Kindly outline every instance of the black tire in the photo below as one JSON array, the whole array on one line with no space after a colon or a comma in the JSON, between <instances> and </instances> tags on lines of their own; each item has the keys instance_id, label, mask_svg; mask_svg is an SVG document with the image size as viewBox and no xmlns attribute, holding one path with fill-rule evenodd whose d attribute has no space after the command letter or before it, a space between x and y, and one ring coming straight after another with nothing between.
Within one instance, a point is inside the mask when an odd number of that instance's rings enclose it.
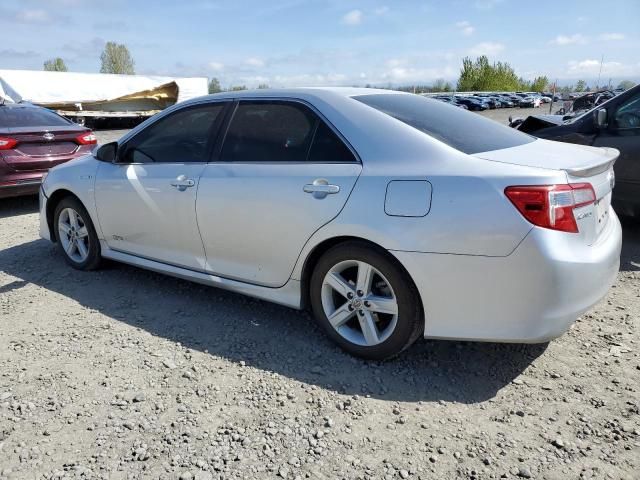
<instances>
[{"instance_id":1,"label":"black tire","mask_svg":"<svg viewBox=\"0 0 640 480\"><path fill-rule=\"evenodd\" d=\"M348 353L369 360L386 360L399 354L410 346L424 333L424 318L420 302L420 297L412 280L400 265L384 251L364 242L356 241L349 241L331 248L320 258L313 271L310 282L310 301L313 313L317 321L329 337ZM329 321L325 313L322 302L322 288L325 277L330 270L341 262L349 260L366 262L380 272L387 280L395 294L398 308L397 322L391 334L381 343L371 346L359 345L348 340L335 330Z\"/></svg>"},{"instance_id":2,"label":"black tire","mask_svg":"<svg viewBox=\"0 0 640 480\"><path fill-rule=\"evenodd\" d=\"M54 218L53 229L56 237L58 249L62 254L66 262L74 268L80 270L86 271L98 269L102 260L99 240L90 216L80 201L73 197L64 197L56 206L54 213ZM58 227L61 213L67 208L71 208L77 212L88 232L88 253L85 261L76 261L66 252L63 243L59 237L59 232Z\"/></svg>"}]
</instances>

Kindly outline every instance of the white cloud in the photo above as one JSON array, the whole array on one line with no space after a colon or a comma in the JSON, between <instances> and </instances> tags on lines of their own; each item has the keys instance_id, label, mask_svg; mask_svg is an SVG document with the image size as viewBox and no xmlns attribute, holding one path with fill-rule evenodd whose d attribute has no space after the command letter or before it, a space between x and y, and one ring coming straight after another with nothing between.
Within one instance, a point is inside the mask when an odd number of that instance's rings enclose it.
<instances>
[{"instance_id":1,"label":"white cloud","mask_svg":"<svg viewBox=\"0 0 640 480\"><path fill-rule=\"evenodd\" d=\"M623 40L625 39L625 35L621 33L604 33L600 35L599 34L598 38L603 41L614 41Z\"/></svg>"},{"instance_id":2,"label":"white cloud","mask_svg":"<svg viewBox=\"0 0 640 480\"><path fill-rule=\"evenodd\" d=\"M567 65L566 75L571 78L586 77L597 77L600 72L600 60L594 59L585 59L579 61L575 60L569 61ZM602 78L615 77L628 77L640 75L640 63L632 64L625 64L615 61L604 62L602 65Z\"/></svg>"},{"instance_id":3,"label":"white cloud","mask_svg":"<svg viewBox=\"0 0 640 480\"><path fill-rule=\"evenodd\" d=\"M51 18L48 13L44 10L40 9L28 9L16 12L16 20L27 23L44 23L49 22Z\"/></svg>"},{"instance_id":4,"label":"white cloud","mask_svg":"<svg viewBox=\"0 0 640 480\"><path fill-rule=\"evenodd\" d=\"M548 43L552 45L562 46L579 44L583 44L587 43L587 38L581 34L565 35L560 34Z\"/></svg>"},{"instance_id":5,"label":"white cloud","mask_svg":"<svg viewBox=\"0 0 640 480\"><path fill-rule=\"evenodd\" d=\"M209 68L215 72L219 72L223 70L224 70L224 64L219 62L213 61L209 63Z\"/></svg>"},{"instance_id":6,"label":"white cloud","mask_svg":"<svg viewBox=\"0 0 640 480\"><path fill-rule=\"evenodd\" d=\"M356 9L349 12L342 17L342 23L352 26L358 25L362 22L363 14L361 10Z\"/></svg>"},{"instance_id":7,"label":"white cloud","mask_svg":"<svg viewBox=\"0 0 640 480\"><path fill-rule=\"evenodd\" d=\"M460 21L455 24L455 25L463 35L468 36L472 35L474 33L475 29L470 23L471 22L464 20L466 21Z\"/></svg>"},{"instance_id":8,"label":"white cloud","mask_svg":"<svg viewBox=\"0 0 640 480\"><path fill-rule=\"evenodd\" d=\"M244 63L248 66L254 67L256 68L260 68L265 66L265 64L264 60L254 57L250 57L252 58L247 58Z\"/></svg>"},{"instance_id":9,"label":"white cloud","mask_svg":"<svg viewBox=\"0 0 640 480\"><path fill-rule=\"evenodd\" d=\"M473 55L481 55L494 56L502 52L506 48L503 44L495 42L481 42L470 49L469 53Z\"/></svg>"},{"instance_id":10,"label":"white cloud","mask_svg":"<svg viewBox=\"0 0 640 480\"><path fill-rule=\"evenodd\" d=\"M379 80L372 82L376 83L396 82L402 84L416 82L430 82L440 78L454 78L457 72L455 68L449 66L441 67L422 68L409 66L396 66L382 73Z\"/></svg>"}]
</instances>

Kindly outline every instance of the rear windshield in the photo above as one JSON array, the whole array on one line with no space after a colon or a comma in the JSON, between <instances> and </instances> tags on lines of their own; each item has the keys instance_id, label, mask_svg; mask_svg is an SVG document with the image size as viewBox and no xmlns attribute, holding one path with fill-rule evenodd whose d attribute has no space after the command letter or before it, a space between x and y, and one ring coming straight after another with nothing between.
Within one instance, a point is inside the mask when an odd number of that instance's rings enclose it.
<instances>
[{"instance_id":1,"label":"rear windshield","mask_svg":"<svg viewBox=\"0 0 640 480\"><path fill-rule=\"evenodd\" d=\"M411 94L375 94L357 96L353 98L375 109L385 113L466 154L471 154L513 147L532 142L535 138L477 114L446 103Z\"/></svg>"},{"instance_id":2,"label":"rear windshield","mask_svg":"<svg viewBox=\"0 0 640 480\"><path fill-rule=\"evenodd\" d=\"M62 117L51 111L43 108L31 107L4 107L0 106L0 128L33 127L69 126L70 122Z\"/></svg>"}]
</instances>

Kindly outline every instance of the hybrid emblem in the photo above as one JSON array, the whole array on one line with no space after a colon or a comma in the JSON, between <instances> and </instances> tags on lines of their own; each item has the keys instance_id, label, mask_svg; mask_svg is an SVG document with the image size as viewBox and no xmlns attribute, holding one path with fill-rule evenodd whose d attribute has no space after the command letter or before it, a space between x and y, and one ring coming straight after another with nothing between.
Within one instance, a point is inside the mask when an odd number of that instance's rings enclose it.
<instances>
[{"instance_id":1,"label":"hybrid emblem","mask_svg":"<svg viewBox=\"0 0 640 480\"><path fill-rule=\"evenodd\" d=\"M614 171L611 171L609 174L609 180L610 188L613 189L615 185L615 175Z\"/></svg>"},{"instance_id":2,"label":"hybrid emblem","mask_svg":"<svg viewBox=\"0 0 640 480\"><path fill-rule=\"evenodd\" d=\"M55 135L49 132L48 132L44 134L43 137L44 140L51 141L55 139Z\"/></svg>"}]
</instances>

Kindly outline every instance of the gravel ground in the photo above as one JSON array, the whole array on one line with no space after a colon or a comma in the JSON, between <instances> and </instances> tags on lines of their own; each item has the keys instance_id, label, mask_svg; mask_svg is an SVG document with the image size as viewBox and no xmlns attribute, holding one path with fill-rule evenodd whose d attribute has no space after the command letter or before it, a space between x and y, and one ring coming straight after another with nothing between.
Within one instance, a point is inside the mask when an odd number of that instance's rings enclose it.
<instances>
[{"instance_id":1,"label":"gravel ground","mask_svg":"<svg viewBox=\"0 0 640 480\"><path fill-rule=\"evenodd\" d=\"M0 200L0 479L215 479L219 478L470 479L519 478L550 479L640 479L640 367L638 322L640 307L640 227L626 225L621 272L607 297L579 320L567 334L549 344L528 346L422 340L399 358L385 363L364 362L345 355L324 337L307 314L246 297L117 264L86 274L69 268L51 244L39 239L36 198Z\"/></svg>"}]
</instances>

